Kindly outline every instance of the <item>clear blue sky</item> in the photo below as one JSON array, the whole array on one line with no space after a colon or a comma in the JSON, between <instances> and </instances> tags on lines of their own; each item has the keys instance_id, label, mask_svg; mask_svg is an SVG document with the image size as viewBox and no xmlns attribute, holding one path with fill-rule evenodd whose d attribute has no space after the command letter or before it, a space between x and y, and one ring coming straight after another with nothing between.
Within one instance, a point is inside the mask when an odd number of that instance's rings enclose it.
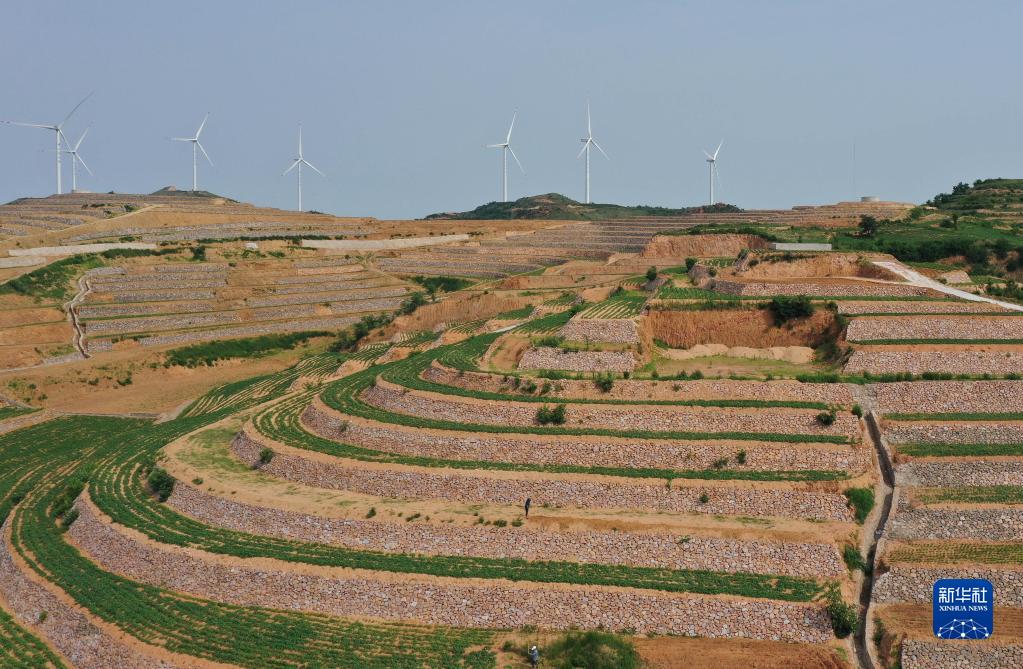
<instances>
[{"instance_id":1,"label":"clear blue sky","mask_svg":"<svg viewBox=\"0 0 1023 669\"><path fill-rule=\"evenodd\" d=\"M594 157L592 183L594 201L674 206L702 204L708 195L702 150L725 140L720 157L721 199L748 208L837 201L864 194L920 202L964 179L1023 175L1023 92L1018 71L1023 59L1023 4L1016 2L878 1L585 2L581 1L281 2L166 2L9 0L0 11L0 119L58 121L87 92L97 91L67 126L71 139L92 124L81 152L97 176L82 175L80 186L94 191L149 192L167 184L190 185L190 150L166 138L191 134L207 111L212 113L203 141L216 166L200 165L200 187L263 205L295 207L295 179L279 176L294 154L298 121L305 123L307 157L330 177L306 173L305 207L341 214L401 218L468 208L499 197L499 151L481 146L502 140L513 110L520 110L513 144L528 173L510 172L510 197L556 191L581 200L584 165L576 157L585 128L585 98L592 99L595 136L612 158ZM42 131L0 125L0 201L53 192L52 139Z\"/></svg>"}]
</instances>

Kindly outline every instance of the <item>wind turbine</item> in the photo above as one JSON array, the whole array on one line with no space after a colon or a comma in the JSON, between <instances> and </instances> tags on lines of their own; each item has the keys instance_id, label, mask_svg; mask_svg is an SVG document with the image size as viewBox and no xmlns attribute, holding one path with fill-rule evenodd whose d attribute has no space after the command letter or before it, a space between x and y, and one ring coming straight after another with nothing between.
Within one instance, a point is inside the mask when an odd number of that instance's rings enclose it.
<instances>
[{"instance_id":1,"label":"wind turbine","mask_svg":"<svg viewBox=\"0 0 1023 669\"><path fill-rule=\"evenodd\" d=\"M298 197L298 211L303 212L302 199L302 166L306 165L322 176L326 177L320 170L306 160L303 155L302 127L299 123L299 132L298 155L291 164L282 174L282 177L293 169L297 167Z\"/></svg>"},{"instance_id":2,"label":"wind turbine","mask_svg":"<svg viewBox=\"0 0 1023 669\"><path fill-rule=\"evenodd\" d=\"M85 162L80 156L79 149L89 130L87 127L73 147L70 145L63 151L71 156L72 162L72 193L77 192L77 164L81 163L84 168L88 171L90 175L94 176L91 170Z\"/></svg>"},{"instance_id":3,"label":"wind turbine","mask_svg":"<svg viewBox=\"0 0 1023 669\"><path fill-rule=\"evenodd\" d=\"M197 147L212 167L213 164L207 153L200 143L199 138L209 117L209 113L207 113L199 127L194 137L190 138L172 138L173 141L192 142L193 164L193 174L192 191L197 191Z\"/></svg>"},{"instance_id":4,"label":"wind turbine","mask_svg":"<svg viewBox=\"0 0 1023 669\"><path fill-rule=\"evenodd\" d=\"M505 141L506 142L488 145L484 148L498 148L502 149L502 202L508 202L507 179L507 155L509 151L524 175L526 173L510 145L510 141L515 122L517 115L517 110L513 116Z\"/></svg>"},{"instance_id":5,"label":"wind turbine","mask_svg":"<svg viewBox=\"0 0 1023 669\"><path fill-rule=\"evenodd\" d=\"M584 145L577 157L581 157L585 152L585 203L589 204L591 199L590 196L590 149L591 145L597 148L603 154L605 158L610 159L593 137L589 102L587 99L587 137L580 140Z\"/></svg>"},{"instance_id":6,"label":"wind turbine","mask_svg":"<svg viewBox=\"0 0 1023 669\"><path fill-rule=\"evenodd\" d=\"M83 103L91 97L93 93L91 93L75 106L59 124L46 124L6 121L2 122L11 125L44 129L55 131L56 165L56 194L62 194L62 174L61 163L62 147L61 143L63 139L65 144L69 144L63 134L62 129L65 124Z\"/></svg>"},{"instance_id":7,"label":"wind turbine","mask_svg":"<svg viewBox=\"0 0 1023 669\"><path fill-rule=\"evenodd\" d=\"M723 143L723 138L712 155L705 150L704 153L707 157L706 161L709 163L709 188L710 192L709 201L709 205L715 204L714 187L714 181L716 176L717 168L716 163L717 157Z\"/></svg>"}]
</instances>

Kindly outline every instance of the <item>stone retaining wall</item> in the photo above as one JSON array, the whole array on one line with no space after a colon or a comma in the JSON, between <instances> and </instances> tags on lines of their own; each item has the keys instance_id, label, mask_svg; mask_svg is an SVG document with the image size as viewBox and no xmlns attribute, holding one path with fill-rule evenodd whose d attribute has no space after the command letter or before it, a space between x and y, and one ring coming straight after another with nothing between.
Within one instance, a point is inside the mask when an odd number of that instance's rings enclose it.
<instances>
[{"instance_id":1,"label":"stone retaining wall","mask_svg":"<svg viewBox=\"0 0 1023 669\"><path fill-rule=\"evenodd\" d=\"M159 290L142 292L130 291L104 294L105 301L92 301L91 303L99 303L103 304L110 303L140 302L173 301L213 300L217 294L215 290L196 290L183 289L179 290Z\"/></svg>"},{"instance_id":2,"label":"stone retaining wall","mask_svg":"<svg viewBox=\"0 0 1023 669\"><path fill-rule=\"evenodd\" d=\"M901 339L1023 339L1023 318L1007 316L922 316L862 317L852 320L847 329L846 338L850 341Z\"/></svg>"},{"instance_id":3,"label":"stone retaining wall","mask_svg":"<svg viewBox=\"0 0 1023 669\"><path fill-rule=\"evenodd\" d=\"M584 372L631 372L636 364L633 355L627 351L595 351L569 352L550 347L540 347L527 350L519 360L518 369L529 370L558 370Z\"/></svg>"},{"instance_id":4,"label":"stone retaining wall","mask_svg":"<svg viewBox=\"0 0 1023 669\"><path fill-rule=\"evenodd\" d=\"M293 321L274 323L255 324L235 327L152 336L141 339L141 344L145 346L155 346L210 341L224 338L249 336L283 332L310 330L338 330L354 323L359 319L352 317L340 317L338 318L323 318L304 321Z\"/></svg>"},{"instance_id":5,"label":"stone retaining wall","mask_svg":"<svg viewBox=\"0 0 1023 669\"><path fill-rule=\"evenodd\" d=\"M339 616L359 616L463 627L504 629L532 625L547 629L587 628L632 629L639 633L686 634L708 637L741 637L824 643L832 638L829 619L820 606L757 600L715 598L608 587L535 585L500 581L384 575L358 570L309 568L270 560L257 567L239 560L205 559L204 553L138 541L102 522L81 499L76 505L81 514L67 535L103 568L136 580L236 605L310 611Z\"/></svg>"},{"instance_id":6,"label":"stone retaining wall","mask_svg":"<svg viewBox=\"0 0 1023 669\"><path fill-rule=\"evenodd\" d=\"M284 294L262 297L248 297L244 300L247 306L256 307L263 307L282 306L296 304L331 302L346 302L357 303L361 301L372 301L384 298L400 298L407 293L408 289L402 286L346 290L338 290L333 287L329 292L318 293L307 289L296 294Z\"/></svg>"},{"instance_id":7,"label":"stone retaining wall","mask_svg":"<svg viewBox=\"0 0 1023 669\"><path fill-rule=\"evenodd\" d=\"M511 478L503 472L491 477L441 470L434 472L407 467L359 466L346 460L308 457L294 449L283 450L276 445L274 459L260 468L270 475L316 487L352 491L373 496L406 499L445 499L459 502L521 505L528 496L537 508L545 506L603 509L615 508L657 511L759 516L777 516L823 520L849 521L852 517L843 495L783 489L716 487L666 487L663 482L651 479L616 481L565 476L561 478L534 476ZM231 451L245 464L253 466L258 462L261 449L268 446L255 435L243 431L231 442ZM709 498L705 504L699 501L703 493Z\"/></svg>"},{"instance_id":8,"label":"stone retaining wall","mask_svg":"<svg viewBox=\"0 0 1023 669\"><path fill-rule=\"evenodd\" d=\"M97 304L81 306L77 309L80 319L90 319L131 316L143 316L158 315L177 312L210 312L219 308L211 302L189 301L191 302L174 305L169 305L161 303L149 304L140 303L132 304Z\"/></svg>"},{"instance_id":9,"label":"stone retaining wall","mask_svg":"<svg viewBox=\"0 0 1023 669\"><path fill-rule=\"evenodd\" d=\"M876 579L872 592L872 601L876 603L892 603L901 602L930 604L932 600L932 590L936 580L949 578L963 579L974 578L989 580L995 587L997 606L1002 607L1023 608L1023 571L954 566L937 568L912 567L896 565Z\"/></svg>"},{"instance_id":10,"label":"stone retaining wall","mask_svg":"<svg viewBox=\"0 0 1023 669\"><path fill-rule=\"evenodd\" d=\"M46 588L21 571L12 558L6 523L2 531L3 539L0 543L0 595L5 602L4 608L16 621L42 636L78 669L173 669L179 665L141 653L138 649L127 646L105 630L93 623L91 619ZM46 613L45 621L38 621L42 612Z\"/></svg>"},{"instance_id":11,"label":"stone retaining wall","mask_svg":"<svg viewBox=\"0 0 1023 669\"><path fill-rule=\"evenodd\" d=\"M600 392L591 380L564 379L553 382L549 397L594 397L605 399L645 401L707 399L796 401L822 402L849 406L854 402L848 385L839 383L803 383L785 380L773 381L703 380L653 381L626 379L615 379L612 389L606 393ZM423 378L435 383L477 391L513 394L517 391L508 376L505 381L500 375L481 372L461 371L448 368L435 361L422 374Z\"/></svg>"},{"instance_id":12,"label":"stone retaining wall","mask_svg":"<svg viewBox=\"0 0 1023 669\"><path fill-rule=\"evenodd\" d=\"M744 282L716 279L712 284L713 290L730 294L748 296L803 295L814 297L847 296L855 296L859 295L900 297L911 296L926 296L934 294L929 289L903 284L856 281L819 283L802 281L797 281L782 283Z\"/></svg>"},{"instance_id":13,"label":"stone retaining wall","mask_svg":"<svg viewBox=\"0 0 1023 669\"><path fill-rule=\"evenodd\" d=\"M1023 443L1023 422L982 422L978 421L960 422L914 422L886 421L884 425L886 438L893 444L918 443L1004 444Z\"/></svg>"},{"instance_id":14,"label":"stone retaining wall","mask_svg":"<svg viewBox=\"0 0 1023 669\"><path fill-rule=\"evenodd\" d=\"M902 642L901 665L903 669L1010 669L1023 667L1023 645L998 645L985 642L955 642L941 641L931 642L907 639Z\"/></svg>"},{"instance_id":15,"label":"stone retaining wall","mask_svg":"<svg viewBox=\"0 0 1023 669\"><path fill-rule=\"evenodd\" d=\"M719 460L727 460L729 470L758 471L823 470L849 472L854 476L868 469L871 464L870 450L863 448L826 444L722 441L644 440L604 437L546 436L506 434L468 434L459 432L418 428L413 429L372 421L343 417L319 403L312 403L302 415L301 422L306 429L325 438L370 449L407 455L459 460L529 463L539 465L565 464L592 467L628 467L684 470L709 469ZM736 461L738 451L746 452L746 463L740 466Z\"/></svg>"},{"instance_id":16,"label":"stone retaining wall","mask_svg":"<svg viewBox=\"0 0 1023 669\"><path fill-rule=\"evenodd\" d=\"M863 349L854 351L843 371L849 373L869 372L873 374L899 373L904 372L919 374L926 372L944 372L956 374L982 374L986 373L1002 375L1010 373L1023 373L1023 351L989 350L946 350L942 351L922 350L900 350Z\"/></svg>"},{"instance_id":17,"label":"stone retaining wall","mask_svg":"<svg viewBox=\"0 0 1023 669\"><path fill-rule=\"evenodd\" d=\"M877 408L884 413L913 413L917 412L934 413L979 412L1023 412L1023 382L1017 381L920 381L915 382L875 384L871 386Z\"/></svg>"},{"instance_id":18,"label":"stone retaining wall","mask_svg":"<svg viewBox=\"0 0 1023 669\"><path fill-rule=\"evenodd\" d=\"M884 533L891 539L923 539L927 540L944 539L960 539L996 541L1023 541L1023 509L1003 508L966 509L912 508L904 497L900 497L897 508Z\"/></svg>"},{"instance_id":19,"label":"stone retaining wall","mask_svg":"<svg viewBox=\"0 0 1023 669\"><path fill-rule=\"evenodd\" d=\"M984 302L973 302L946 300L923 301L919 300L884 301L864 301L842 300L837 302L839 314L852 315L876 313L906 314L911 313L971 313L1004 312L1005 309L995 304Z\"/></svg>"},{"instance_id":20,"label":"stone retaining wall","mask_svg":"<svg viewBox=\"0 0 1023 669\"><path fill-rule=\"evenodd\" d=\"M178 482L168 504L181 512L209 525L260 535L310 542L334 544L355 549L430 555L449 555L608 564L675 569L695 569L822 578L835 578L845 573L846 569L834 547L826 544L750 541L691 536L683 541L682 534L648 534L590 531L551 531L521 527L462 526L399 522L395 523L356 519L327 518L236 502L209 494L184 482Z\"/></svg>"},{"instance_id":21,"label":"stone retaining wall","mask_svg":"<svg viewBox=\"0 0 1023 669\"><path fill-rule=\"evenodd\" d=\"M767 408L759 409L646 405L597 405L574 403L566 405L565 426L625 431L639 428L656 432L733 432L844 436L858 441L860 421L850 413L839 413L832 425L825 426L816 421L819 410L807 409ZM531 427L536 425L537 403L518 403L468 399L456 396L410 390L379 379L376 384L363 392L362 399L371 405L388 411L427 418L474 424Z\"/></svg>"},{"instance_id":22,"label":"stone retaining wall","mask_svg":"<svg viewBox=\"0 0 1023 669\"><path fill-rule=\"evenodd\" d=\"M630 319L592 319L575 317L570 320L556 333L567 340L576 341L627 344L634 344L640 342L635 322Z\"/></svg>"},{"instance_id":23,"label":"stone retaining wall","mask_svg":"<svg viewBox=\"0 0 1023 669\"><path fill-rule=\"evenodd\" d=\"M1014 486L1023 486L1023 463L1000 461L940 462L916 461L898 466L896 477L896 485L909 486L952 487L1005 485Z\"/></svg>"},{"instance_id":24,"label":"stone retaining wall","mask_svg":"<svg viewBox=\"0 0 1023 669\"><path fill-rule=\"evenodd\" d=\"M221 312L197 314L193 315L183 314L143 318L101 320L97 321L90 321L84 324L85 332L89 336L116 334L133 333L177 329L193 328L214 325L220 325L239 322L241 318L237 312Z\"/></svg>"}]
</instances>

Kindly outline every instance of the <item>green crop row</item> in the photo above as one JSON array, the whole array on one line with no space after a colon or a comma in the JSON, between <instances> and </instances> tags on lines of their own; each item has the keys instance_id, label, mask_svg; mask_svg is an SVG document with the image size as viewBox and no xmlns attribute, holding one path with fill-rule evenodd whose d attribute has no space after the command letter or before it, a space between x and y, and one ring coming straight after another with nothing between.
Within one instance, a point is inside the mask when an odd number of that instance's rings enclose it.
<instances>
[{"instance_id":1,"label":"green crop row","mask_svg":"<svg viewBox=\"0 0 1023 669\"><path fill-rule=\"evenodd\" d=\"M918 541L899 545L888 554L888 561L895 562L950 564L961 562L988 564L1000 564L1023 565L1023 544L1016 542L953 542L945 540L941 541Z\"/></svg>"},{"instance_id":2,"label":"green crop row","mask_svg":"<svg viewBox=\"0 0 1023 669\"><path fill-rule=\"evenodd\" d=\"M36 669L42 667L48 667L54 669L65 669L66 667L62 660L45 645L42 641L19 625L13 618L0 608L0 666L11 669Z\"/></svg>"},{"instance_id":3,"label":"green crop row","mask_svg":"<svg viewBox=\"0 0 1023 669\"><path fill-rule=\"evenodd\" d=\"M914 493L915 498L922 504L934 504L950 502L959 503L968 503L1003 504L1010 505L1023 504L1023 487L1012 485L992 485L988 486L975 486L928 488L919 488Z\"/></svg>"},{"instance_id":4,"label":"green crop row","mask_svg":"<svg viewBox=\"0 0 1023 669\"><path fill-rule=\"evenodd\" d=\"M38 409L32 408L27 408L8 405L0 406L0 421L6 420L14 417L31 413Z\"/></svg>"}]
</instances>

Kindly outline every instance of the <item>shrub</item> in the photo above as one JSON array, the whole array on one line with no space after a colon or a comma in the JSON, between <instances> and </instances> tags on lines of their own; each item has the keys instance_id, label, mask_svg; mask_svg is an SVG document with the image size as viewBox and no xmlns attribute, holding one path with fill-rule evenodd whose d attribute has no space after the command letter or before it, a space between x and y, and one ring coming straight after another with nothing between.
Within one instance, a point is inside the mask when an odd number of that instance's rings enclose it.
<instances>
[{"instance_id":1,"label":"shrub","mask_svg":"<svg viewBox=\"0 0 1023 669\"><path fill-rule=\"evenodd\" d=\"M191 249L192 260L197 261L206 261L206 246L202 245L199 245Z\"/></svg>"},{"instance_id":2,"label":"shrub","mask_svg":"<svg viewBox=\"0 0 1023 669\"><path fill-rule=\"evenodd\" d=\"M849 505L854 511L855 517L857 522L862 524L873 508L875 503L874 491L869 488L849 488L842 493L847 498Z\"/></svg>"},{"instance_id":3,"label":"shrub","mask_svg":"<svg viewBox=\"0 0 1023 669\"><path fill-rule=\"evenodd\" d=\"M541 425L560 425L564 424L566 416L566 406L563 404L557 404L552 407L545 404L537 410L536 419L537 423Z\"/></svg>"},{"instance_id":4,"label":"shrub","mask_svg":"<svg viewBox=\"0 0 1023 669\"><path fill-rule=\"evenodd\" d=\"M368 519L375 517L377 514L375 507L371 507L367 512L364 517Z\"/></svg>"},{"instance_id":5,"label":"shrub","mask_svg":"<svg viewBox=\"0 0 1023 669\"><path fill-rule=\"evenodd\" d=\"M736 455L736 460L738 464L742 465L746 463L747 459L747 452L744 450L739 450Z\"/></svg>"},{"instance_id":6,"label":"shrub","mask_svg":"<svg viewBox=\"0 0 1023 669\"><path fill-rule=\"evenodd\" d=\"M543 665L552 669L574 669L580 667L591 669L635 669L642 666L640 655L628 640L606 632L592 630L583 632L570 632L560 639L552 643L544 652Z\"/></svg>"},{"instance_id":7,"label":"shrub","mask_svg":"<svg viewBox=\"0 0 1023 669\"><path fill-rule=\"evenodd\" d=\"M608 393L612 390L614 383L614 378L612 372L605 372L607 373L595 375L594 382L599 390L604 393Z\"/></svg>"},{"instance_id":8,"label":"shrub","mask_svg":"<svg viewBox=\"0 0 1023 669\"><path fill-rule=\"evenodd\" d=\"M867 566L860 552L852 545L846 544L843 548L843 559L850 571L860 570L866 573L867 569Z\"/></svg>"},{"instance_id":9,"label":"shrub","mask_svg":"<svg viewBox=\"0 0 1023 669\"><path fill-rule=\"evenodd\" d=\"M657 276L657 271L656 267L652 266L646 271L645 275L646 281L649 282L656 280Z\"/></svg>"},{"instance_id":10,"label":"shrub","mask_svg":"<svg viewBox=\"0 0 1023 669\"><path fill-rule=\"evenodd\" d=\"M697 258L687 257L685 260L685 265L687 273L692 270L697 263Z\"/></svg>"},{"instance_id":11,"label":"shrub","mask_svg":"<svg viewBox=\"0 0 1023 669\"><path fill-rule=\"evenodd\" d=\"M833 594L829 595L829 600L826 609L830 617L834 633L839 638L845 638L854 633L858 627L858 620L856 607L843 601L837 591L833 591Z\"/></svg>"},{"instance_id":12,"label":"shrub","mask_svg":"<svg viewBox=\"0 0 1023 669\"><path fill-rule=\"evenodd\" d=\"M728 464L728 458L722 458L715 460L712 464L712 469L721 469L725 468Z\"/></svg>"},{"instance_id":13,"label":"shrub","mask_svg":"<svg viewBox=\"0 0 1023 669\"><path fill-rule=\"evenodd\" d=\"M857 403L852 408L851 413L858 417L863 417L863 411L861 405Z\"/></svg>"},{"instance_id":14,"label":"shrub","mask_svg":"<svg viewBox=\"0 0 1023 669\"><path fill-rule=\"evenodd\" d=\"M768 304L768 308L774 317L776 325L780 326L792 320L809 317L814 313L814 307L808 296L774 296Z\"/></svg>"},{"instance_id":15,"label":"shrub","mask_svg":"<svg viewBox=\"0 0 1023 669\"><path fill-rule=\"evenodd\" d=\"M821 412L816 416L816 420L820 425L825 426L830 426L835 422L836 418L836 414L834 410L829 410L831 411Z\"/></svg>"},{"instance_id":16,"label":"shrub","mask_svg":"<svg viewBox=\"0 0 1023 669\"><path fill-rule=\"evenodd\" d=\"M708 503L710 499L708 494L706 493L702 493L699 498L699 503L704 504Z\"/></svg>"},{"instance_id":17,"label":"shrub","mask_svg":"<svg viewBox=\"0 0 1023 669\"><path fill-rule=\"evenodd\" d=\"M268 464L271 462L275 454L273 450L269 447L265 447L260 450L258 458L258 464L261 466Z\"/></svg>"},{"instance_id":18,"label":"shrub","mask_svg":"<svg viewBox=\"0 0 1023 669\"><path fill-rule=\"evenodd\" d=\"M175 480L167 471L159 467L155 467L150 470L146 480L149 490L161 502L165 502L173 492Z\"/></svg>"}]
</instances>

